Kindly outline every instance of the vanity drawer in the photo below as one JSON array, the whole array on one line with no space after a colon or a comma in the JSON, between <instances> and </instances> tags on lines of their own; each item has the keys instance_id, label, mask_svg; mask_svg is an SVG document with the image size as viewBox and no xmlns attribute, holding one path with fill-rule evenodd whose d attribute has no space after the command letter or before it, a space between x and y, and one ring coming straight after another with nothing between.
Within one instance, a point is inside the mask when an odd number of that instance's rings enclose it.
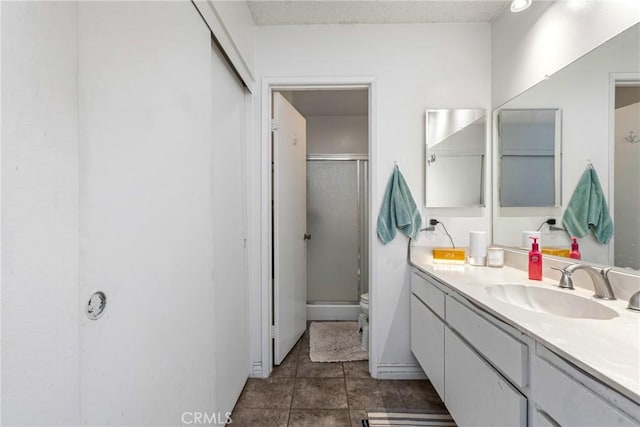
<instances>
[{"instance_id":1,"label":"vanity drawer","mask_svg":"<svg viewBox=\"0 0 640 427\"><path fill-rule=\"evenodd\" d=\"M457 424L461 426L483 426L504 427L527 426L527 399L481 357L477 354L453 332L449 328L445 328L445 352L447 356L445 364L445 404Z\"/></svg>"},{"instance_id":2,"label":"vanity drawer","mask_svg":"<svg viewBox=\"0 0 640 427\"><path fill-rule=\"evenodd\" d=\"M440 396L444 401L444 323L420 300L415 295L411 295L411 324L410 328L411 338L411 350L429 379Z\"/></svg>"},{"instance_id":3,"label":"vanity drawer","mask_svg":"<svg viewBox=\"0 0 640 427\"><path fill-rule=\"evenodd\" d=\"M542 408L548 420L558 425L601 426L615 427L622 426L637 426L638 423L622 412L605 401L598 395L570 377L564 372L538 356L534 356L532 366L532 395L537 408ZM546 425L543 423L538 423L534 417L534 425Z\"/></svg>"},{"instance_id":4,"label":"vanity drawer","mask_svg":"<svg viewBox=\"0 0 640 427\"><path fill-rule=\"evenodd\" d=\"M525 387L528 383L528 347L472 310L453 298L447 297L447 323L462 336L480 353L499 369L519 387Z\"/></svg>"},{"instance_id":5,"label":"vanity drawer","mask_svg":"<svg viewBox=\"0 0 640 427\"><path fill-rule=\"evenodd\" d=\"M445 315L445 293L427 280L415 272L412 272L411 279L411 291L435 313L441 318L444 319Z\"/></svg>"}]
</instances>

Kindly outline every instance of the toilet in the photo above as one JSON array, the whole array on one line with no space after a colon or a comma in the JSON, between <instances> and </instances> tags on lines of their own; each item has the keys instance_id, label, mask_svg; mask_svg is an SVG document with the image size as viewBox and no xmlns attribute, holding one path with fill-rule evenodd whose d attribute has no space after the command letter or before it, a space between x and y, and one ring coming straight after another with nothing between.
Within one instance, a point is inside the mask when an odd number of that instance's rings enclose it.
<instances>
[{"instance_id":1,"label":"toilet","mask_svg":"<svg viewBox=\"0 0 640 427\"><path fill-rule=\"evenodd\" d=\"M369 293L365 293L360 296L360 313L358 319L358 331L362 333L362 342L361 347L364 351L368 351L369 331Z\"/></svg>"}]
</instances>

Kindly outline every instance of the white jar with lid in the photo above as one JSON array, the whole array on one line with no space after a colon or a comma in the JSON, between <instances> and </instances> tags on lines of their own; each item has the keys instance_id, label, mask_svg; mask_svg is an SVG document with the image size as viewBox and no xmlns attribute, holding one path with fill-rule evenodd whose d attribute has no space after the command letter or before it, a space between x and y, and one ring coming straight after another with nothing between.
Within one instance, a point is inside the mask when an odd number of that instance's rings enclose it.
<instances>
[{"instance_id":1,"label":"white jar with lid","mask_svg":"<svg viewBox=\"0 0 640 427\"><path fill-rule=\"evenodd\" d=\"M504 252L503 248L499 247L492 246L487 248L487 265L490 267L498 267L500 268L504 266Z\"/></svg>"}]
</instances>

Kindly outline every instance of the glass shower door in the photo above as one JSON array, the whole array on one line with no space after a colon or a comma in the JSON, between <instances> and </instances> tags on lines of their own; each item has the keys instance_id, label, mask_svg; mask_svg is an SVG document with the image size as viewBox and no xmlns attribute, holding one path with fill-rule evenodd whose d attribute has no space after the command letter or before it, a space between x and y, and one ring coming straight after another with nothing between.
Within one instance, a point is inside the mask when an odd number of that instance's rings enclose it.
<instances>
[{"instance_id":1,"label":"glass shower door","mask_svg":"<svg viewBox=\"0 0 640 427\"><path fill-rule=\"evenodd\" d=\"M307 228L312 237L307 246L307 295L308 303L357 303L359 299L359 285L361 233L361 189L362 185L359 181L361 161L355 160L307 160Z\"/></svg>"}]
</instances>

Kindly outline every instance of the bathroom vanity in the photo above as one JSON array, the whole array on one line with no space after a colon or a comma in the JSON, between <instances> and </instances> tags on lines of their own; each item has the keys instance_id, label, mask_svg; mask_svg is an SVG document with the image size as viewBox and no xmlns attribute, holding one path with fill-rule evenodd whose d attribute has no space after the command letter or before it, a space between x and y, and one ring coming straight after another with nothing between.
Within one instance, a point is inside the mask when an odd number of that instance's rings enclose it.
<instances>
[{"instance_id":1,"label":"bathroom vanity","mask_svg":"<svg viewBox=\"0 0 640 427\"><path fill-rule=\"evenodd\" d=\"M628 311L624 300L596 301L587 289L561 290L551 281L534 282L527 280L525 271L507 267L498 269L468 266L440 266L432 264L430 249L411 248L411 349L458 425L517 426L634 426L640 425L640 314Z\"/></svg>"}]
</instances>

